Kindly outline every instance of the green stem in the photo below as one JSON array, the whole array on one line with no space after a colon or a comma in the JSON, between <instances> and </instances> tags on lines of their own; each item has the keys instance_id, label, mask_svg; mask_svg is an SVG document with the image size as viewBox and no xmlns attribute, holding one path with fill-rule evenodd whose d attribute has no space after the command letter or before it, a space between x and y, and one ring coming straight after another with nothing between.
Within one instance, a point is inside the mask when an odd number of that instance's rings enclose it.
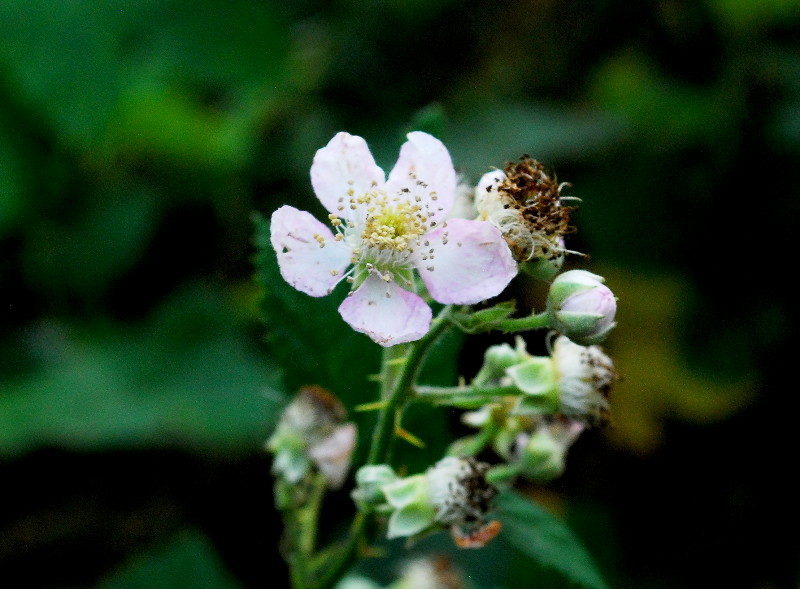
<instances>
[{"instance_id":1,"label":"green stem","mask_svg":"<svg viewBox=\"0 0 800 589\"><path fill-rule=\"evenodd\" d=\"M507 333L511 333L544 328L549 327L549 313L545 311L538 314L533 314L527 317L508 319L498 321L493 325L493 329L501 330Z\"/></svg>"},{"instance_id":2,"label":"green stem","mask_svg":"<svg viewBox=\"0 0 800 589\"><path fill-rule=\"evenodd\" d=\"M425 402L435 405L457 407L463 409L476 409L488 404L503 401L504 397L520 395L520 390L514 385L506 386L484 387L454 387L420 386L415 387L414 402Z\"/></svg>"},{"instance_id":3,"label":"green stem","mask_svg":"<svg viewBox=\"0 0 800 589\"><path fill-rule=\"evenodd\" d=\"M418 341L386 348L383 353L380 396L385 405L379 412L378 419L372 437L372 443L367 463L369 465L384 464L388 461L396 428L403 410L414 392L413 384L418 376L428 351L438 338L451 326L448 317L452 310L452 306L445 306L433 322L430 331ZM356 560L358 548L362 544L370 518L368 513L358 512L351 525L347 540L336 560L329 565L317 582L312 585L313 589L327 589L335 584Z\"/></svg>"},{"instance_id":4,"label":"green stem","mask_svg":"<svg viewBox=\"0 0 800 589\"><path fill-rule=\"evenodd\" d=\"M390 454L391 445L399 418L407 402L414 394L413 384L418 376L424 360L432 345L451 326L447 318L453 307L446 305L432 323L432 327L423 338L410 344L403 345L401 350L394 351L398 346L387 348L384 353L381 398L387 403L379 414L378 423L373 434L373 442L367 464L371 465L386 463Z\"/></svg>"}]
</instances>

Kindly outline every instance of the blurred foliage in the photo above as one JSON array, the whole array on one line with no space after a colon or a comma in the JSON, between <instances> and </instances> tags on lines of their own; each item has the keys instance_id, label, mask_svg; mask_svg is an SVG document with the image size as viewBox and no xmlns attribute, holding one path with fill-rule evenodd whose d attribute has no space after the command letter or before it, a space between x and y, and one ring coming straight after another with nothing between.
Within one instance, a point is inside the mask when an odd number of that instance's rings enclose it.
<instances>
[{"instance_id":1,"label":"blurred foliage","mask_svg":"<svg viewBox=\"0 0 800 589\"><path fill-rule=\"evenodd\" d=\"M161 589L237 589L241 587L225 568L208 540L196 532L186 532L176 538L166 546L157 547L114 573L109 580L99 584L98 589L150 589L154 587Z\"/></svg>"},{"instance_id":2,"label":"blurred foliage","mask_svg":"<svg viewBox=\"0 0 800 589\"><path fill-rule=\"evenodd\" d=\"M286 286L265 258L254 282L253 211L265 218L284 202L320 214L307 175L315 151L340 129L366 137L380 165L389 170L407 131L422 128L444 139L460 172L470 180L527 152L553 169L582 201L568 247L592 256L579 264L605 275L620 301L619 327L607 344L622 377L612 399L615 427L584 436L572 451L566 475L547 487L607 578L619 587L797 587L800 540L788 523L797 512L783 449L792 447L793 412L784 410L797 308L781 278L800 211L794 188L800 180L800 5L792 0L535 1L305 0L289 3L254 0L142 0L108 1L8 0L0 4L0 418L0 470L7 475L0 521L0 578L22 563L34 571L65 548L47 538L81 540L86 531L73 505L93 506L96 493L111 493L94 517L114 523L115 491L99 491L90 467L77 474L86 484L67 494L71 451L117 481L123 468L163 450L206 465L209 480L242 496L241 515L271 503L269 487L236 487L270 470L267 456L237 466L240 479L213 465L258 450L286 396L311 381L331 389L351 407L372 400L378 353L366 338L348 330L335 311L343 293L313 300ZM112 557L79 559L36 587L119 586L260 586L281 566L273 529L264 537L246 527L247 515L227 524L248 532L219 534L222 506L205 508L199 530L182 536L167 526L150 553L120 527L120 553L131 558L129 570ZM498 543L484 548L487 570L470 569L481 586L564 587L569 581L534 563L525 549ZM459 427L457 414L412 413L404 426L427 443L424 451L398 442L398 463L415 473L432 461ZM442 342L424 379L452 385L495 336ZM353 508L345 492L332 495L324 532L335 537ZM182 460L171 455L156 466L165 485L177 485L171 469ZM373 415L359 412L362 453ZM379 575L393 568L378 558L362 565ZM418 548L436 550L446 538L431 537ZM254 241L267 239L263 220Z\"/></svg>"}]
</instances>

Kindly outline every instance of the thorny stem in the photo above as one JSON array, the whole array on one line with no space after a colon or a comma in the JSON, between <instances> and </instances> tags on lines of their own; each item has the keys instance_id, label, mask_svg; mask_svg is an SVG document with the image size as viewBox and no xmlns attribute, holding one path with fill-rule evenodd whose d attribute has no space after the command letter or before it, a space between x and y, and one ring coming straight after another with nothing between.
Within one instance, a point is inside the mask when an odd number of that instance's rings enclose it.
<instances>
[{"instance_id":1,"label":"thorny stem","mask_svg":"<svg viewBox=\"0 0 800 589\"><path fill-rule=\"evenodd\" d=\"M367 464L374 465L388 462L396 428L403 410L414 392L413 386L428 352L437 339L451 326L448 317L452 310L452 305L444 307L432 324L431 329L423 338L415 342L389 347L384 350L382 365L380 399L386 403L379 412L378 421L373 432L372 443ZM370 518L367 512L358 512L352 522L347 540L336 560L330 564L316 583L312 585L313 589L327 589L335 584L354 562L358 549L362 544Z\"/></svg>"}]
</instances>

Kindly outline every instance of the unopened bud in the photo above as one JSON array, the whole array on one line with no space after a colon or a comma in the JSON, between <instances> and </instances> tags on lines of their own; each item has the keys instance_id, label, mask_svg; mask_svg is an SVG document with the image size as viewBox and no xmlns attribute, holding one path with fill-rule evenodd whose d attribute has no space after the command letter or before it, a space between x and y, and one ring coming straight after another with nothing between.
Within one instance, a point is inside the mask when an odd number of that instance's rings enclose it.
<instances>
[{"instance_id":1,"label":"unopened bud","mask_svg":"<svg viewBox=\"0 0 800 589\"><path fill-rule=\"evenodd\" d=\"M520 434L518 441L518 448L519 474L525 477L541 481L547 481L558 477L563 473L565 466L565 460L567 451L586 426L582 422L565 418L558 418L552 421L542 421L535 430L529 433Z\"/></svg>"},{"instance_id":2,"label":"unopened bud","mask_svg":"<svg viewBox=\"0 0 800 589\"><path fill-rule=\"evenodd\" d=\"M617 306L616 299L610 289L603 284L604 278L584 270L570 270L559 275L552 284L549 292L547 305L550 318L550 326L577 343L585 346L602 342L616 325L614 321Z\"/></svg>"}]
</instances>

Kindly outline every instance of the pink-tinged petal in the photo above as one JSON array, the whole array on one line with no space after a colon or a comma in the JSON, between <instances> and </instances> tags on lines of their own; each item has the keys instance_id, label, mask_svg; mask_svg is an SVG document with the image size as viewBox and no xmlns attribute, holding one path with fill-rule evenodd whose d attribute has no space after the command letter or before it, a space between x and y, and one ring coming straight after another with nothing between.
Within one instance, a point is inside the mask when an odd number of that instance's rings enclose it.
<instances>
[{"instance_id":1,"label":"pink-tinged petal","mask_svg":"<svg viewBox=\"0 0 800 589\"><path fill-rule=\"evenodd\" d=\"M420 196L422 206L429 206L431 211L435 213L435 220L441 222L448 214L454 203L457 182L455 170L448 151L442 142L427 133L417 131L407 134L408 140L401 148L398 160L390 174L386 186L386 191L390 194L403 192L407 189L412 198Z\"/></svg>"},{"instance_id":2,"label":"pink-tinged petal","mask_svg":"<svg viewBox=\"0 0 800 589\"><path fill-rule=\"evenodd\" d=\"M331 139L327 146L317 151L312 164L310 173L312 186L317 197L329 212L339 215L347 220L353 216L349 203L350 197L362 195L375 186L381 187L385 181L385 173L376 163L364 139L341 131Z\"/></svg>"},{"instance_id":3,"label":"pink-tinged petal","mask_svg":"<svg viewBox=\"0 0 800 589\"><path fill-rule=\"evenodd\" d=\"M416 253L415 264L431 295L437 301L448 304L474 304L500 294L517 273L517 266L506 243L498 229L488 222L459 219L450 219L445 226L428 233L425 238L434 250L433 258L424 259L427 250Z\"/></svg>"},{"instance_id":4,"label":"pink-tinged petal","mask_svg":"<svg viewBox=\"0 0 800 589\"><path fill-rule=\"evenodd\" d=\"M319 297L329 294L341 279L345 270L351 263L352 251L350 247L335 240L331 230L307 212L285 205L274 211L271 220L271 243L277 254L280 272L284 279L295 288L314 297ZM320 246L320 239L324 242L324 247Z\"/></svg>"},{"instance_id":5,"label":"pink-tinged petal","mask_svg":"<svg viewBox=\"0 0 800 589\"><path fill-rule=\"evenodd\" d=\"M315 463L327 481L330 488L335 489L341 488L345 481L350 465L351 457L356 445L357 429L354 423L346 423L335 428L329 436L311 446L308 450L308 455Z\"/></svg>"},{"instance_id":6,"label":"pink-tinged petal","mask_svg":"<svg viewBox=\"0 0 800 589\"><path fill-rule=\"evenodd\" d=\"M339 307L339 311L344 320L356 331L366 334L375 342L385 347L417 340L424 336L429 331L432 315L431 309L419 296L404 289L394 282L387 282L376 276L371 274L358 289L349 295Z\"/></svg>"}]
</instances>

